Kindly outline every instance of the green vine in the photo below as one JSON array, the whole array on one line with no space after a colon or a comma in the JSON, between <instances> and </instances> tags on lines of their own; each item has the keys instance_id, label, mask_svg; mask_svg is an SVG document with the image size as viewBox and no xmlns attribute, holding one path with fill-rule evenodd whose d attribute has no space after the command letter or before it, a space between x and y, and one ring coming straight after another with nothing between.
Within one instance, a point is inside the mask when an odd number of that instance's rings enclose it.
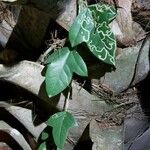
<instances>
[{"instance_id":1,"label":"green vine","mask_svg":"<svg viewBox=\"0 0 150 150\"><path fill-rule=\"evenodd\" d=\"M89 6L85 3L80 3L84 1L79 1L79 13L70 29L69 34L69 40L71 47L64 47L56 51L52 54L48 56L48 57L45 61L46 72L45 76L46 90L49 97L51 97L59 94L67 88L70 84L72 80L73 74L75 73L81 76L88 76L88 70L86 65L83 59L78 52L77 46L83 43L87 44L88 49L86 49L94 54L99 60L111 65L115 65L116 40L115 37L110 28L109 25L116 16L117 13L115 7L107 4L101 4L89 5ZM77 123L74 118L73 115L67 112L67 105L65 105L64 111L55 114L49 118L47 122L47 126L51 126L53 128L52 132L54 141L56 145L59 149L63 149L68 132L69 129L77 125ZM44 139L44 142L40 145L39 150L43 149L43 146L46 150L46 143ZM70 91L69 92L66 101L68 103ZM45 140L48 135L43 133L41 134L45 135Z\"/></svg>"}]
</instances>

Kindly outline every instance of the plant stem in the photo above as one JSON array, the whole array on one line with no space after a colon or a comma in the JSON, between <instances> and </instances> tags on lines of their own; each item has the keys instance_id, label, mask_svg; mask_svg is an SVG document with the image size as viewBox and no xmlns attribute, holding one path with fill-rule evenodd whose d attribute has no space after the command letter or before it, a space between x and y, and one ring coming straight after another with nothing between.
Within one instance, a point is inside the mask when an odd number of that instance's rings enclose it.
<instances>
[{"instance_id":1,"label":"plant stem","mask_svg":"<svg viewBox=\"0 0 150 150\"><path fill-rule=\"evenodd\" d=\"M63 111L67 111L70 97L71 90L70 86L67 94L67 98L66 96L64 103Z\"/></svg>"}]
</instances>

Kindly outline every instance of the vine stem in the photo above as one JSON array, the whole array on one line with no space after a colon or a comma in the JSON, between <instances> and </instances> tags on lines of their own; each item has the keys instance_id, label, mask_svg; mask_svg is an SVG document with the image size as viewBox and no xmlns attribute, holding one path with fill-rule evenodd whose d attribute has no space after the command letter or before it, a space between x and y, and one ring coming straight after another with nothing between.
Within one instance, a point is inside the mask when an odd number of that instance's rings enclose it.
<instances>
[{"instance_id":1,"label":"vine stem","mask_svg":"<svg viewBox=\"0 0 150 150\"><path fill-rule=\"evenodd\" d=\"M71 93L71 88L70 86L67 94L67 98L66 96L64 103L63 111L67 111L69 103L69 101Z\"/></svg>"}]
</instances>

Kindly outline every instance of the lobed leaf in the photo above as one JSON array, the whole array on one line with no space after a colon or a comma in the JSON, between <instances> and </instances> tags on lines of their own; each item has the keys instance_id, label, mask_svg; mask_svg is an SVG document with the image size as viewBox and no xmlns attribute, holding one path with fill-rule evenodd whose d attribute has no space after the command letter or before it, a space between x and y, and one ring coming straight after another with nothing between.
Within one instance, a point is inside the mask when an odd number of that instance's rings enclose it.
<instances>
[{"instance_id":1,"label":"lobed leaf","mask_svg":"<svg viewBox=\"0 0 150 150\"><path fill-rule=\"evenodd\" d=\"M72 78L73 73L75 73L82 76L87 76L87 69L86 65L84 61L78 53L76 50L71 51L66 47L61 49L60 49L52 55L52 57L50 56L47 61L48 65L47 64L46 77L45 81L46 83L46 90L48 94L49 97L54 96L58 94L64 90L70 83Z\"/></svg>"},{"instance_id":2,"label":"lobed leaf","mask_svg":"<svg viewBox=\"0 0 150 150\"><path fill-rule=\"evenodd\" d=\"M52 132L53 134L54 141L57 147L61 149L64 147L65 141L67 137L69 129L73 127L77 126L77 122L76 122L74 117L69 112L65 112L65 111L63 112L59 112L55 114L49 118L47 124L53 128Z\"/></svg>"},{"instance_id":3,"label":"lobed leaf","mask_svg":"<svg viewBox=\"0 0 150 150\"><path fill-rule=\"evenodd\" d=\"M83 9L76 18L73 24L70 29L69 34L69 39L71 43L72 47L76 46L83 42L85 42L87 45L90 51L98 58L106 63L113 65L115 65L115 60L116 44L116 40L114 35L111 30L109 26L110 22L116 17L116 11L114 7L106 4L94 4L96 5L91 5L86 8Z\"/></svg>"}]
</instances>

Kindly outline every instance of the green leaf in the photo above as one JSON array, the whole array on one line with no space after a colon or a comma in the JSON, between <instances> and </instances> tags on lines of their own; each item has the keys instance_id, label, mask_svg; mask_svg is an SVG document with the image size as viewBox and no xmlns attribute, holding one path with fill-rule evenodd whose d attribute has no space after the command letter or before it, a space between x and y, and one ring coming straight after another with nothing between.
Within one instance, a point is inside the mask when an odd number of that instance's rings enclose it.
<instances>
[{"instance_id":1,"label":"green leaf","mask_svg":"<svg viewBox=\"0 0 150 150\"><path fill-rule=\"evenodd\" d=\"M96 5L91 5L86 8L83 9L76 18L73 24L70 29L69 34L69 39L71 43L72 47L76 46L83 42L85 42L87 45L90 51L98 58L106 63L113 65L115 65L115 58L116 46L116 42L115 37L111 30L109 26L110 22L116 17L116 13L117 13L114 7L106 4L94 4Z\"/></svg>"},{"instance_id":2,"label":"green leaf","mask_svg":"<svg viewBox=\"0 0 150 150\"><path fill-rule=\"evenodd\" d=\"M41 143L38 149L39 150L47 150L46 143L47 142L42 142L44 143Z\"/></svg>"},{"instance_id":3,"label":"green leaf","mask_svg":"<svg viewBox=\"0 0 150 150\"><path fill-rule=\"evenodd\" d=\"M46 140L49 138L49 134L47 132L43 131L41 134L41 140L45 141Z\"/></svg>"},{"instance_id":4,"label":"green leaf","mask_svg":"<svg viewBox=\"0 0 150 150\"><path fill-rule=\"evenodd\" d=\"M93 19L91 11L87 8L86 8L82 10L76 18L73 24L70 29L69 34L69 39L71 43L72 47L73 47L80 44L80 43L84 42L88 42L90 38L90 34L91 32L94 28L94 22L93 24L94 19ZM89 20L86 21L86 20L87 16Z\"/></svg>"},{"instance_id":5,"label":"green leaf","mask_svg":"<svg viewBox=\"0 0 150 150\"><path fill-rule=\"evenodd\" d=\"M64 150L62 149L61 149L57 147L57 150Z\"/></svg>"},{"instance_id":6,"label":"green leaf","mask_svg":"<svg viewBox=\"0 0 150 150\"><path fill-rule=\"evenodd\" d=\"M73 127L77 126L77 123L72 115L73 114L71 114L68 112L60 112L58 113L57 113L52 116L48 119L47 125L52 127L53 128L52 132L54 140L55 143L58 148L62 149L64 147L65 141L67 137L69 129Z\"/></svg>"},{"instance_id":7,"label":"green leaf","mask_svg":"<svg viewBox=\"0 0 150 150\"><path fill-rule=\"evenodd\" d=\"M58 94L64 90L69 84L71 81L73 73L75 73L81 76L87 76L87 69L86 65L84 61L78 53L76 50L71 51L66 47L61 49L60 49L53 54L53 55L48 57L47 64L48 62L46 73L46 80L45 78L46 86L46 90L48 94L49 97L54 96Z\"/></svg>"},{"instance_id":8,"label":"green leaf","mask_svg":"<svg viewBox=\"0 0 150 150\"><path fill-rule=\"evenodd\" d=\"M87 7L88 3L87 5L87 0L78 0L78 7L79 7L78 11L80 12L83 8Z\"/></svg>"}]
</instances>

